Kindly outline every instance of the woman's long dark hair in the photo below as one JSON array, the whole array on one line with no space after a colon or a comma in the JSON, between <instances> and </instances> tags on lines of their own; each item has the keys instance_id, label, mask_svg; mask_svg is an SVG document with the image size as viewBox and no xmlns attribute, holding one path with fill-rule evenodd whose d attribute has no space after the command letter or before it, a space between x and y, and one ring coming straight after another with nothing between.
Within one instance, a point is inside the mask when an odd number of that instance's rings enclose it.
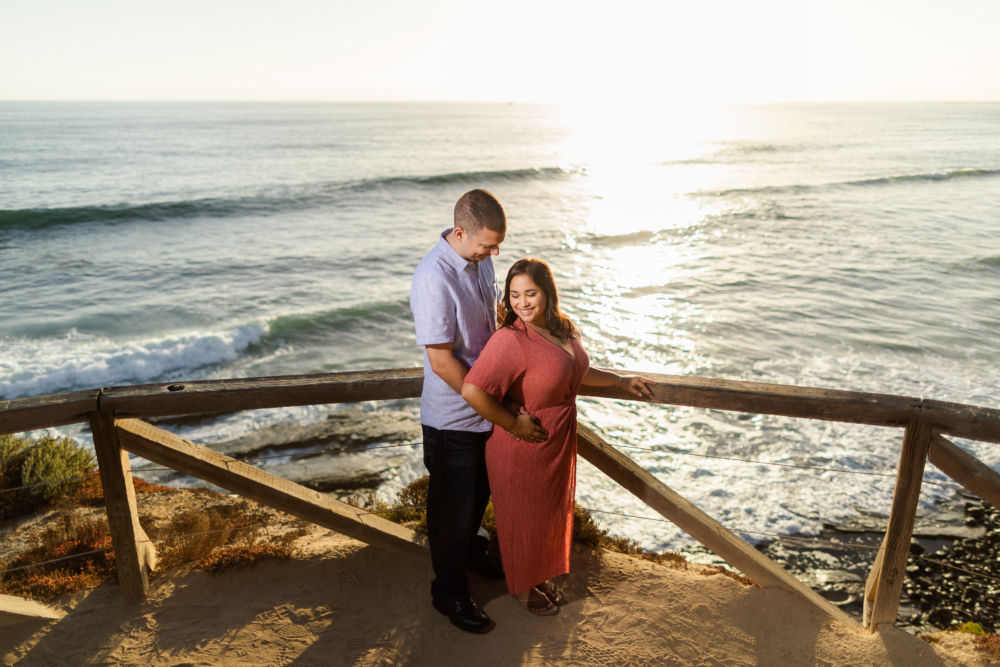
<instances>
[{"instance_id":1,"label":"woman's long dark hair","mask_svg":"<svg viewBox=\"0 0 1000 667\"><path fill-rule=\"evenodd\" d=\"M546 307L544 313L546 328L559 339L564 341L575 333L576 329L571 320L559 310L557 289L550 269L546 262L536 258L528 257L516 261L510 268L507 275L503 300L500 326L511 327L519 319L510 302L510 287L512 279L518 275L525 274L542 290L546 298Z\"/></svg>"}]
</instances>

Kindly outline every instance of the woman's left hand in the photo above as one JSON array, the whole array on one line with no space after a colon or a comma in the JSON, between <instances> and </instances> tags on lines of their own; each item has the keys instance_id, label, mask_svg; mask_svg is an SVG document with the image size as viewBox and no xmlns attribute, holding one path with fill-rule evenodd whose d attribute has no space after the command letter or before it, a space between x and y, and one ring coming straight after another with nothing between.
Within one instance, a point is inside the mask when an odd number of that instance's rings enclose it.
<instances>
[{"instance_id":1,"label":"woman's left hand","mask_svg":"<svg viewBox=\"0 0 1000 667\"><path fill-rule=\"evenodd\" d=\"M619 387L637 396L644 398L652 398L652 388L649 380L637 375L627 375L623 376L619 376L617 383Z\"/></svg>"}]
</instances>

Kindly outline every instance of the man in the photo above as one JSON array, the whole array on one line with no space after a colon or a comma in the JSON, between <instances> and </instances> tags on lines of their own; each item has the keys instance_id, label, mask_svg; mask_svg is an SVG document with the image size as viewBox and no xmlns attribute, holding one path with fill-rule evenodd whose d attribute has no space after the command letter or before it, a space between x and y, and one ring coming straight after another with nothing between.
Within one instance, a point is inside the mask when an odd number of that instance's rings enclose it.
<instances>
[{"instance_id":1,"label":"man","mask_svg":"<svg viewBox=\"0 0 1000 667\"><path fill-rule=\"evenodd\" d=\"M455 206L453 227L443 231L437 244L419 263L413 277L410 300L415 322L417 344L424 346L424 380L421 398L424 462L430 474L427 507L427 520L434 579L431 586L433 606L459 628L474 633L486 633L496 625L470 597L466 572L472 570L493 578L504 577L499 562L485 553L485 540L477 535L490 494L485 464L484 448L493 425L479 416L460 395L464 377L496 327L497 292L492 256L497 255L506 234L506 216L503 207L492 193L478 188L463 195Z\"/></svg>"}]
</instances>

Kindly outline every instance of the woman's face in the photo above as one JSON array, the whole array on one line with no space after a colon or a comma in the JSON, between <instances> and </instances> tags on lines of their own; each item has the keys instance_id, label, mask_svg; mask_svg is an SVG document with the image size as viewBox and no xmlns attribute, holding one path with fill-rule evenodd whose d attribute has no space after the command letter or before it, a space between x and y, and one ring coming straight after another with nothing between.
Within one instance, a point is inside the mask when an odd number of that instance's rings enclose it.
<instances>
[{"instance_id":1,"label":"woman's face","mask_svg":"<svg viewBox=\"0 0 1000 667\"><path fill-rule=\"evenodd\" d=\"M545 327L545 312L547 301L544 291L526 274L519 274L511 279L509 295L511 306L518 317L525 323L540 327Z\"/></svg>"}]
</instances>

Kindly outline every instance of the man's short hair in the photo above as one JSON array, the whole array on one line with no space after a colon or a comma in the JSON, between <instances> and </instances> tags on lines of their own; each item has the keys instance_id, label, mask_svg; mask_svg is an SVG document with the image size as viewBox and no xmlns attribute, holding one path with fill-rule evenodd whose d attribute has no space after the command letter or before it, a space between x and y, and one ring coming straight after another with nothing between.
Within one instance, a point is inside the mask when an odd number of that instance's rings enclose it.
<instances>
[{"instance_id":1,"label":"man's short hair","mask_svg":"<svg viewBox=\"0 0 1000 667\"><path fill-rule=\"evenodd\" d=\"M492 193L484 189L474 189L461 196L454 208L454 225L461 228L470 234L474 234L484 227L494 232L501 233L506 233L507 224L506 215L502 205Z\"/></svg>"}]
</instances>

